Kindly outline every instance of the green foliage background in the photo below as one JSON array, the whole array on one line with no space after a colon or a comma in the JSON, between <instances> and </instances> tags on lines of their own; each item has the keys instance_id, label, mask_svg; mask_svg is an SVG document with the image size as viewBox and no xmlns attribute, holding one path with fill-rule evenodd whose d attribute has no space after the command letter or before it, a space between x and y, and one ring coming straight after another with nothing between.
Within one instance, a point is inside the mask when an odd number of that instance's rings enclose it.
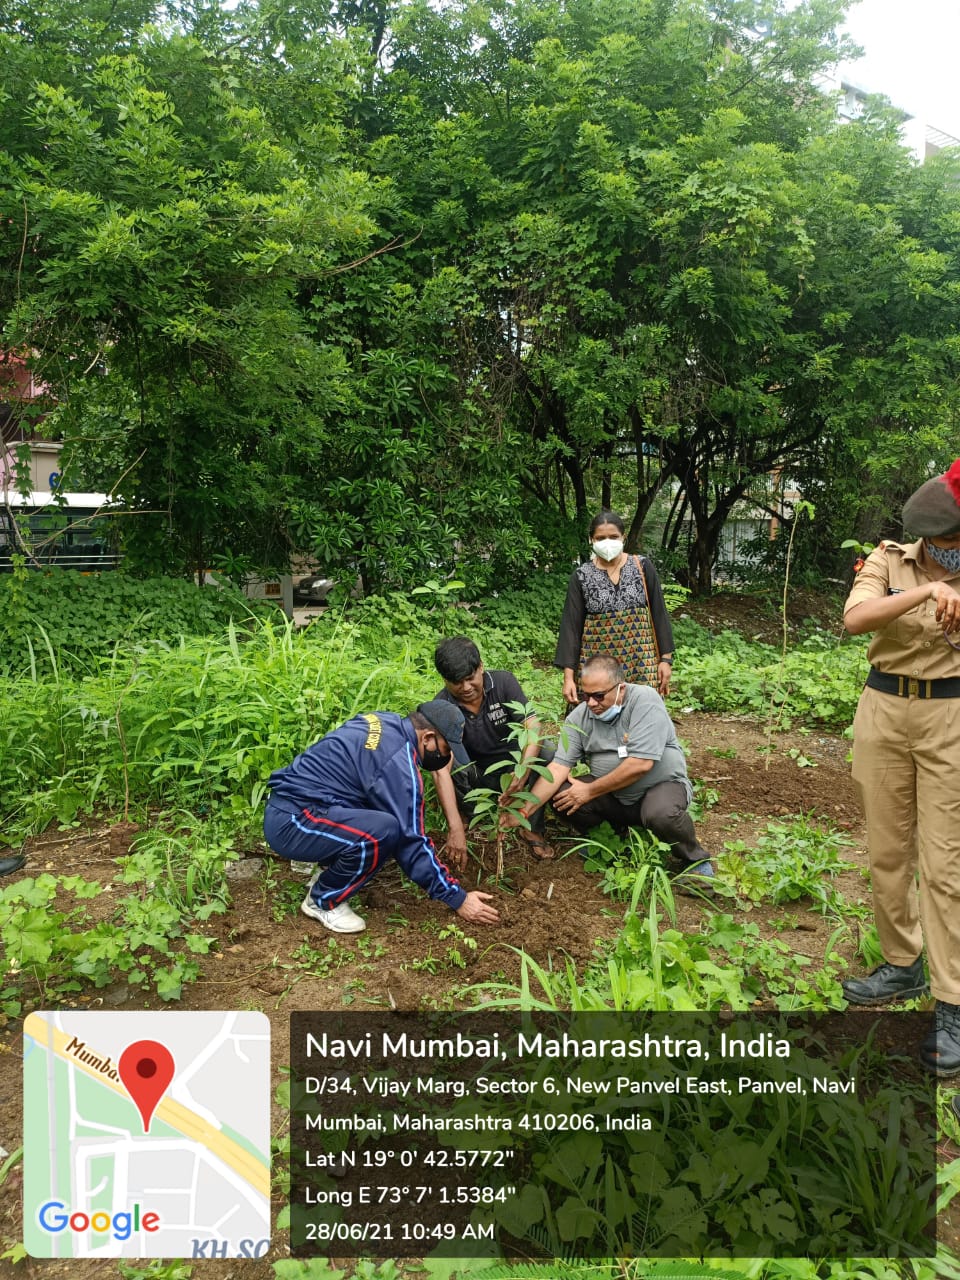
<instances>
[{"instance_id":1,"label":"green foliage background","mask_svg":"<svg viewBox=\"0 0 960 1280\"><path fill-rule=\"evenodd\" d=\"M138 579L121 572L90 575L52 568L43 572L0 575L0 669L15 673L29 666L32 672L65 666L82 670L119 647L126 652L134 645L170 644L183 636L221 635L229 621L253 625L259 612L268 616L274 608L254 603L229 586L199 590L189 581L174 578Z\"/></svg>"},{"instance_id":2,"label":"green foliage background","mask_svg":"<svg viewBox=\"0 0 960 1280\"><path fill-rule=\"evenodd\" d=\"M253 2L231 6L83 0L69 11L13 0L0 12L0 343L23 354L50 391L45 431L63 434L67 487L116 491L135 513L124 523L127 563L138 573L283 566L297 550L374 592L409 587L459 567L479 589L509 588L533 569L564 568L581 548L590 509L610 501L630 512L629 546L656 545L688 587L708 589L723 525L741 501L776 510L794 480L821 513L795 544L801 569L837 577L840 541L896 533L901 498L955 452L960 365L957 159L948 155L919 166L899 143L895 116L879 101L843 126L817 80L846 53L839 0L605 0Z\"/></svg>"}]
</instances>

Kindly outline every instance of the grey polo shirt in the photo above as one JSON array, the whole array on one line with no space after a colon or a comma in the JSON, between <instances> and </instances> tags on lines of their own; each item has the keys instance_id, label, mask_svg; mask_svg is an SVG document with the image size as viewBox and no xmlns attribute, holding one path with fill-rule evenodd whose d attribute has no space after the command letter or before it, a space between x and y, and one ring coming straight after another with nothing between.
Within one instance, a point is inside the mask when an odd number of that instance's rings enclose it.
<instances>
[{"instance_id":1,"label":"grey polo shirt","mask_svg":"<svg viewBox=\"0 0 960 1280\"><path fill-rule=\"evenodd\" d=\"M684 756L662 698L652 687L627 684L623 698L623 710L617 719L609 723L598 720L584 704L579 704L564 721L561 743L555 757L556 763L572 767L585 759L593 777L603 777L620 765L624 758L650 759L655 762L651 769L626 787L611 794L624 804L636 803L651 787L663 782L682 782L686 788L688 801L693 797Z\"/></svg>"}]
</instances>

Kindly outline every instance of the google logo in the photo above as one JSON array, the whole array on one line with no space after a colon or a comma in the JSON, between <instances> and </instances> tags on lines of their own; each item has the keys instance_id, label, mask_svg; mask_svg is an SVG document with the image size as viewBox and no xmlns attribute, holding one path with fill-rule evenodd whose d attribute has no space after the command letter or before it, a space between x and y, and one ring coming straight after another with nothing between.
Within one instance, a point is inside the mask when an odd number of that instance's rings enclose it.
<instances>
[{"instance_id":1,"label":"google logo","mask_svg":"<svg viewBox=\"0 0 960 1280\"><path fill-rule=\"evenodd\" d=\"M104 1235L112 1230L113 1237L120 1242L128 1240L133 1233L141 1231L156 1232L160 1225L159 1215L152 1211L143 1213L139 1204L134 1205L132 1212L119 1212L112 1215L104 1211L96 1211L92 1215L79 1211L67 1213L62 1201L48 1201L41 1206L37 1215L40 1228L50 1234L58 1234L67 1229L76 1233L83 1233L89 1229Z\"/></svg>"}]
</instances>

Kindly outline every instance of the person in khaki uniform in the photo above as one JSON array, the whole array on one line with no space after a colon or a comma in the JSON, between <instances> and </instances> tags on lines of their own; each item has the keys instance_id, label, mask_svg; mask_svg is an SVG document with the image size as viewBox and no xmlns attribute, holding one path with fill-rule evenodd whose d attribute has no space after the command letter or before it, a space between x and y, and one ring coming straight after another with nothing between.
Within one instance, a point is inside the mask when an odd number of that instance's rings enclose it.
<instances>
[{"instance_id":1,"label":"person in khaki uniform","mask_svg":"<svg viewBox=\"0 0 960 1280\"><path fill-rule=\"evenodd\" d=\"M853 776L866 816L875 916L885 963L865 977L842 983L847 1000L858 1005L880 1004L925 993L922 946L925 938L936 1024L921 1046L920 1061L927 1070L941 1077L960 1072L960 458L944 474L923 484L904 505L903 524L921 540L907 544L883 542L871 553L859 573L844 608L844 625L851 634L875 633L867 653L871 667L854 719Z\"/></svg>"}]
</instances>

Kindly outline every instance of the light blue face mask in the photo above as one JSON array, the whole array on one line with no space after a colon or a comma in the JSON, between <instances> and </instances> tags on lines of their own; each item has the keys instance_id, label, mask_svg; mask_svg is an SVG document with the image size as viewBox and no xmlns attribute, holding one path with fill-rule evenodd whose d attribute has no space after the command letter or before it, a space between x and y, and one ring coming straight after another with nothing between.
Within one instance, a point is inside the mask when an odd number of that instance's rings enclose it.
<instances>
[{"instance_id":1,"label":"light blue face mask","mask_svg":"<svg viewBox=\"0 0 960 1280\"><path fill-rule=\"evenodd\" d=\"M622 703L615 703L601 713L596 714L595 718L601 722L608 723L616 720L622 712ZM623 686L618 686L618 695L619 689Z\"/></svg>"},{"instance_id":2,"label":"light blue face mask","mask_svg":"<svg viewBox=\"0 0 960 1280\"><path fill-rule=\"evenodd\" d=\"M928 553L933 560L949 572L954 573L960 572L960 548L939 548L928 540L925 545Z\"/></svg>"}]
</instances>

